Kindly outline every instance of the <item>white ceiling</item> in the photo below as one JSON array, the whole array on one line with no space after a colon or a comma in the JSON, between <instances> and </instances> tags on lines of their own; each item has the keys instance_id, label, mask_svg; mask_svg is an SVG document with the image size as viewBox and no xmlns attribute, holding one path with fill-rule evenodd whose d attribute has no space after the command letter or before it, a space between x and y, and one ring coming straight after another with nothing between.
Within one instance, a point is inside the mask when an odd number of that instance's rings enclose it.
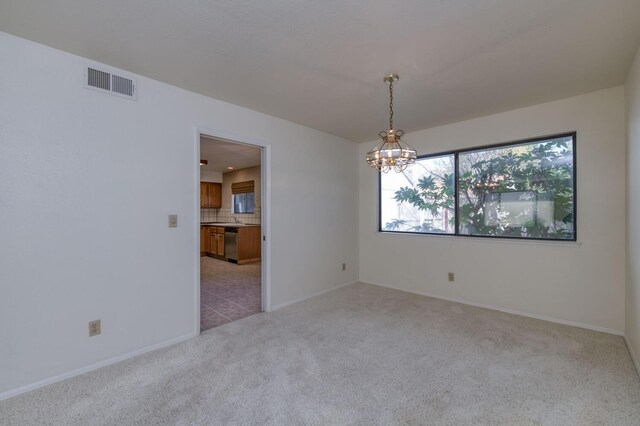
<instances>
[{"instance_id":1,"label":"white ceiling","mask_svg":"<svg viewBox=\"0 0 640 426\"><path fill-rule=\"evenodd\" d=\"M155 0L0 0L0 26L1 30L168 83L358 141L373 140L387 122L387 90L381 78L391 71L401 74L396 93L396 127L410 131L520 107L622 84L640 41L640 0L333 0L313 1L291 0L185 0L181 1Z\"/></svg>"},{"instance_id":2,"label":"white ceiling","mask_svg":"<svg viewBox=\"0 0 640 426\"><path fill-rule=\"evenodd\" d=\"M260 165L261 159L261 149L256 147L205 137L200 137L200 159L208 160L208 164L200 168L201 171L217 172L229 172L230 170L226 168L230 166L236 170Z\"/></svg>"}]
</instances>

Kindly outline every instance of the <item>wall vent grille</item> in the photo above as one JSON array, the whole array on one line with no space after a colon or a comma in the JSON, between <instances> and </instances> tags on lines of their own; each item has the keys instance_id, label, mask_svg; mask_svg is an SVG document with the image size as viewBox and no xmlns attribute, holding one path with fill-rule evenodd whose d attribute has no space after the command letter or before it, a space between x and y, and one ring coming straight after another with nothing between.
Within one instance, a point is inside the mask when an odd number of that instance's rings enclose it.
<instances>
[{"instance_id":1,"label":"wall vent grille","mask_svg":"<svg viewBox=\"0 0 640 426\"><path fill-rule=\"evenodd\" d=\"M121 94L128 96L133 96L133 90L134 86L133 84L133 80L116 75L112 75L112 91Z\"/></svg>"},{"instance_id":2,"label":"wall vent grille","mask_svg":"<svg viewBox=\"0 0 640 426\"><path fill-rule=\"evenodd\" d=\"M99 88L105 90L111 90L110 86L110 82L111 76L109 73L98 70L92 68L88 68L88 79L87 84L92 87Z\"/></svg>"},{"instance_id":3,"label":"wall vent grille","mask_svg":"<svg viewBox=\"0 0 640 426\"><path fill-rule=\"evenodd\" d=\"M87 67L85 70L85 78L84 83L85 87L91 89L131 99L136 99L136 84L135 79L126 77L102 70L91 67Z\"/></svg>"}]
</instances>

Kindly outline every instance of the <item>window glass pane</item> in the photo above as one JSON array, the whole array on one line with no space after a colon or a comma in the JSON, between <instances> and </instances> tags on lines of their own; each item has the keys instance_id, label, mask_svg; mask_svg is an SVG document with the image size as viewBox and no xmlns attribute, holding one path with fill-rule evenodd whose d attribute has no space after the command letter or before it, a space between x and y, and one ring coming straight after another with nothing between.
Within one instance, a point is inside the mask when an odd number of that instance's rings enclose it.
<instances>
[{"instance_id":1,"label":"window glass pane","mask_svg":"<svg viewBox=\"0 0 640 426\"><path fill-rule=\"evenodd\" d=\"M254 201L254 192L245 194L246 196L246 203L245 205L246 209L246 213L253 213L255 204Z\"/></svg>"},{"instance_id":2,"label":"window glass pane","mask_svg":"<svg viewBox=\"0 0 640 426\"><path fill-rule=\"evenodd\" d=\"M451 234L455 233L454 196L454 174L455 158L453 154L420 159L401 173L390 172L381 174L380 182L381 186L381 230L402 232L445 233Z\"/></svg>"},{"instance_id":3,"label":"window glass pane","mask_svg":"<svg viewBox=\"0 0 640 426\"><path fill-rule=\"evenodd\" d=\"M458 177L459 207L459 234L472 235L569 240L574 239L574 193L573 136L460 153Z\"/></svg>"},{"instance_id":4,"label":"window glass pane","mask_svg":"<svg viewBox=\"0 0 640 426\"><path fill-rule=\"evenodd\" d=\"M233 213L241 213L241 195L243 194L234 194L233 197Z\"/></svg>"},{"instance_id":5,"label":"window glass pane","mask_svg":"<svg viewBox=\"0 0 640 426\"><path fill-rule=\"evenodd\" d=\"M233 194L232 199L233 203L233 214L242 213L254 213L254 202L255 198L254 193L242 193L240 194Z\"/></svg>"}]
</instances>

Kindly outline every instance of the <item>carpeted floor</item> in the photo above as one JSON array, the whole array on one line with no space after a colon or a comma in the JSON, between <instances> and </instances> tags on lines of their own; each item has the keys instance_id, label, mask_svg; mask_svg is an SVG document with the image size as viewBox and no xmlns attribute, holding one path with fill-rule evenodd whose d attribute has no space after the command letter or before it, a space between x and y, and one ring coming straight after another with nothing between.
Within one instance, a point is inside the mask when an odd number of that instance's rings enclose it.
<instances>
[{"instance_id":1,"label":"carpeted floor","mask_svg":"<svg viewBox=\"0 0 640 426\"><path fill-rule=\"evenodd\" d=\"M320 424L523 425L638 425L640 421L640 384L622 337L482 309L363 284L355 284L269 314L261 313L214 328L191 340L92 372L0 403L0 422L4 425L62 424L157 425L217 424L256 425Z\"/></svg>"}]
</instances>

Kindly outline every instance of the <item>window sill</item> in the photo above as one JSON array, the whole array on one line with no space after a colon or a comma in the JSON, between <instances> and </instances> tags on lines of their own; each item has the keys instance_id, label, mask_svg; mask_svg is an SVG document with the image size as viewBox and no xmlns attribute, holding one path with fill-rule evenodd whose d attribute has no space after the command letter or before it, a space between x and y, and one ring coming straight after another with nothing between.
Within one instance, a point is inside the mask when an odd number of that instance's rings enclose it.
<instances>
[{"instance_id":1,"label":"window sill","mask_svg":"<svg viewBox=\"0 0 640 426\"><path fill-rule=\"evenodd\" d=\"M481 237L468 236L450 235L412 233L408 233L381 231L376 231L376 234L380 235L400 237L434 238L475 243L506 244L531 245L537 245L557 247L582 247L582 241L563 241L541 240L533 240L521 239Z\"/></svg>"}]
</instances>

